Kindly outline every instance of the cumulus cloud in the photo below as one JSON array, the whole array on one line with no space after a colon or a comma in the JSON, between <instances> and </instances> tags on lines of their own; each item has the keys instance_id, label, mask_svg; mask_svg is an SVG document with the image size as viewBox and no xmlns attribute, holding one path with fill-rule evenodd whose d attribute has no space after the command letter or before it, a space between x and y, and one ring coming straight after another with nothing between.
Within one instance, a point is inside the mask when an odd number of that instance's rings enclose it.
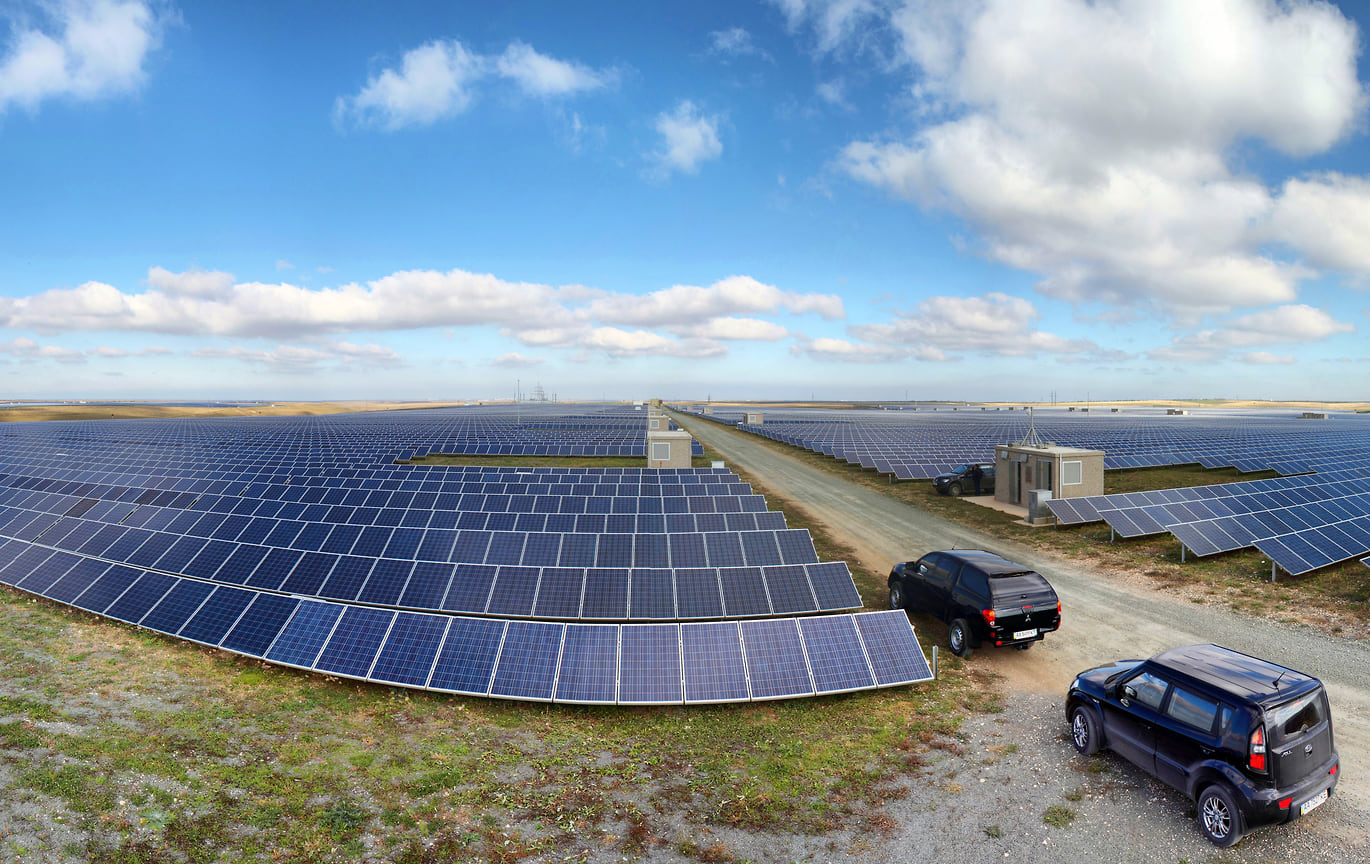
<instances>
[{"instance_id":1,"label":"cumulus cloud","mask_svg":"<svg viewBox=\"0 0 1370 864\"><path fill-rule=\"evenodd\" d=\"M352 124L391 131L414 126L424 126L465 111L471 105L482 82L492 78L511 82L525 94L546 98L565 96L609 87L618 81L618 71L611 69L596 70L577 62L557 59L537 52L531 45L515 40L498 56L476 53L457 40L434 40L404 53L398 68L388 68L373 76L356 95L339 97L334 104L334 119L341 125Z\"/></svg>"},{"instance_id":2,"label":"cumulus cloud","mask_svg":"<svg viewBox=\"0 0 1370 864\"><path fill-rule=\"evenodd\" d=\"M1308 263L1316 267L1360 274L1370 274L1370 181L1364 177L1351 177L1335 173L1326 173L1305 178L1287 180L1270 219L1269 235L1272 240L1286 244L1300 252Z\"/></svg>"},{"instance_id":3,"label":"cumulus cloud","mask_svg":"<svg viewBox=\"0 0 1370 864\"><path fill-rule=\"evenodd\" d=\"M1305 344L1322 341L1336 335L1356 332L1354 325L1339 321L1324 310L1301 304L1294 304L1274 308L1228 320L1223 327L1185 334L1174 339L1171 344L1147 352L1152 359L1198 362L1218 359L1227 356L1234 349L1287 344ZM1250 359L1264 352L1254 352L1245 355L1249 362L1263 362Z\"/></svg>"},{"instance_id":4,"label":"cumulus cloud","mask_svg":"<svg viewBox=\"0 0 1370 864\"><path fill-rule=\"evenodd\" d=\"M1296 362L1295 357L1288 355L1277 355L1262 351L1256 351L1240 355L1237 359L1248 364L1259 365L1277 365L1292 364Z\"/></svg>"},{"instance_id":5,"label":"cumulus cloud","mask_svg":"<svg viewBox=\"0 0 1370 864\"><path fill-rule=\"evenodd\" d=\"M791 353L797 356L807 356L817 360L864 363L890 362L915 356L919 359L938 361L949 359L943 352L924 346L901 346L851 342L844 339L821 337L797 343L791 347Z\"/></svg>"},{"instance_id":6,"label":"cumulus cloud","mask_svg":"<svg viewBox=\"0 0 1370 864\"><path fill-rule=\"evenodd\" d=\"M173 353L170 349L160 346L151 346L135 351L107 346L98 346L87 351L88 354L105 359L120 359L130 357L165 356Z\"/></svg>"},{"instance_id":7,"label":"cumulus cloud","mask_svg":"<svg viewBox=\"0 0 1370 864\"><path fill-rule=\"evenodd\" d=\"M979 297L932 296L919 302L915 311L895 315L889 322L849 327L851 334L869 342L891 345L923 346L943 352L974 352L1006 356L1025 356L1038 353L1093 356L1102 354L1100 347L1088 339L1069 339L1035 329L1034 325L1039 315L1034 305L1025 299L994 292Z\"/></svg>"},{"instance_id":8,"label":"cumulus cloud","mask_svg":"<svg viewBox=\"0 0 1370 864\"><path fill-rule=\"evenodd\" d=\"M759 56L767 60L771 60L770 55L756 45L750 32L744 28L739 26L711 32L709 36L710 41L709 54L726 58L731 57Z\"/></svg>"},{"instance_id":9,"label":"cumulus cloud","mask_svg":"<svg viewBox=\"0 0 1370 864\"><path fill-rule=\"evenodd\" d=\"M149 53L158 46L164 21L147 3L112 0L68 0L38 7L49 16L46 29L18 26L12 32L9 49L0 59L0 114L13 104L32 110L46 99L65 97L88 100L135 91L145 79L144 65Z\"/></svg>"},{"instance_id":10,"label":"cumulus cloud","mask_svg":"<svg viewBox=\"0 0 1370 864\"><path fill-rule=\"evenodd\" d=\"M1279 198L1258 179L1234 170L1229 163L1238 145L1254 139L1294 158L1325 151L1351 134L1366 102L1356 71L1357 28L1330 4L1249 2L1187 3L988 0L982 3L918 2L891 12L887 21L897 37L890 56L909 72L918 130L911 136L852 141L833 163L839 172L922 206L951 211L977 232L977 251L997 261L1042 275L1039 291L1074 303L1140 307L1190 322L1202 315L1293 301L1310 269L1269 257L1262 245L1274 238L1301 250L1310 264L1362 265L1355 243L1323 230L1330 213L1360 214L1365 187L1342 178L1290 182ZM786 2L788 21L840 41L854 36L821 23L825 11L846 22L875 12L869 4Z\"/></svg>"},{"instance_id":11,"label":"cumulus cloud","mask_svg":"<svg viewBox=\"0 0 1370 864\"><path fill-rule=\"evenodd\" d=\"M629 331L614 327L596 327L584 334L579 341L580 347L591 352L599 352L616 359L639 356L665 356L700 359L725 355L728 348L717 341L697 338L675 339L652 331L640 330Z\"/></svg>"},{"instance_id":12,"label":"cumulus cloud","mask_svg":"<svg viewBox=\"0 0 1370 864\"><path fill-rule=\"evenodd\" d=\"M541 54L523 42L514 41L494 63L497 74L514 82L527 94L540 97L565 95L604 88L617 80L617 73L612 70L597 71L579 63L560 60Z\"/></svg>"},{"instance_id":13,"label":"cumulus cloud","mask_svg":"<svg viewBox=\"0 0 1370 864\"><path fill-rule=\"evenodd\" d=\"M0 343L0 354L6 354L25 362L34 362L42 360L49 360L64 364L78 364L87 362L87 358L82 352L51 345L42 345L27 337L21 337Z\"/></svg>"},{"instance_id":14,"label":"cumulus cloud","mask_svg":"<svg viewBox=\"0 0 1370 864\"><path fill-rule=\"evenodd\" d=\"M802 294L787 292L745 276L733 276L706 287L679 285L642 295L617 294L599 299L590 304L589 311L597 319L609 323L643 325L690 325L740 313L774 312L782 307L795 314L814 312L829 320L845 317L842 299L836 295Z\"/></svg>"},{"instance_id":15,"label":"cumulus cloud","mask_svg":"<svg viewBox=\"0 0 1370 864\"><path fill-rule=\"evenodd\" d=\"M157 266L150 268L146 283L152 288L169 295L177 295L208 299L225 298L231 292L234 282L233 274L221 271L208 271L192 269L177 274Z\"/></svg>"},{"instance_id":16,"label":"cumulus cloud","mask_svg":"<svg viewBox=\"0 0 1370 864\"><path fill-rule=\"evenodd\" d=\"M769 0L784 15L788 29L795 31L806 25L811 26L816 40L815 49L821 54L833 51L857 37L861 31L862 25L883 15L888 4L871 0Z\"/></svg>"},{"instance_id":17,"label":"cumulus cloud","mask_svg":"<svg viewBox=\"0 0 1370 864\"><path fill-rule=\"evenodd\" d=\"M654 126L662 140L661 145L650 157L660 176L668 176L674 172L693 174L698 172L701 163L721 157L723 147L718 135L719 115L705 115L691 100L682 100L672 112L658 114Z\"/></svg>"}]
</instances>

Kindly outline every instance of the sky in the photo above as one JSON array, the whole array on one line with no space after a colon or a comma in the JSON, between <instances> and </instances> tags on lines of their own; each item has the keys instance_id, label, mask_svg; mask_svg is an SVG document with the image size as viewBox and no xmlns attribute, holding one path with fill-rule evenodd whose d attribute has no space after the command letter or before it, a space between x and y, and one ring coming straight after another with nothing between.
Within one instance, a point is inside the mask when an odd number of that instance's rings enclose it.
<instances>
[{"instance_id":1,"label":"sky","mask_svg":"<svg viewBox=\"0 0 1370 864\"><path fill-rule=\"evenodd\" d=\"M0 398L478 400L541 389L562 399L944 399L1045 401L1200 398L1370 400L1370 145L1366 5L1268 0L779 0L677 3L176 3L153 0L0 0Z\"/></svg>"}]
</instances>

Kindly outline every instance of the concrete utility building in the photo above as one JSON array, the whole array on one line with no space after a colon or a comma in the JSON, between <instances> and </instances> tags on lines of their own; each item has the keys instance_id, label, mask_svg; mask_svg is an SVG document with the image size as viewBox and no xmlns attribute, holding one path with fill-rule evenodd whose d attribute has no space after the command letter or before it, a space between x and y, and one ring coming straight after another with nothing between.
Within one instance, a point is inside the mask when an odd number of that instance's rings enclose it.
<instances>
[{"instance_id":1,"label":"concrete utility building","mask_svg":"<svg viewBox=\"0 0 1370 864\"><path fill-rule=\"evenodd\" d=\"M1019 442L995 447L996 500L1019 506L1028 506L1031 490L1047 490L1052 498L1084 497L1104 494L1104 451L1056 446L1049 443L1042 447Z\"/></svg>"}]
</instances>

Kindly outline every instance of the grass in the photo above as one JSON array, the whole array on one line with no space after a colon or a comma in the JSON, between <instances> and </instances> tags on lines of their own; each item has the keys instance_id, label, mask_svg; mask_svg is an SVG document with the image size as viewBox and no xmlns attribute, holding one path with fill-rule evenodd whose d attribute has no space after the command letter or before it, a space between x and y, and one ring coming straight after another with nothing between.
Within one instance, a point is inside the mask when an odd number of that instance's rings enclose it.
<instances>
[{"instance_id":1,"label":"grass","mask_svg":"<svg viewBox=\"0 0 1370 864\"><path fill-rule=\"evenodd\" d=\"M260 403L238 407L228 406L196 407L150 404L123 404L101 405L80 404L19 406L0 408L0 422L65 421L111 419L142 419L200 417L301 416L308 416L365 411L403 410L421 408L447 407L456 403L426 403L359 401L341 402L300 402Z\"/></svg>"},{"instance_id":2,"label":"grass","mask_svg":"<svg viewBox=\"0 0 1370 864\"><path fill-rule=\"evenodd\" d=\"M1187 592L1195 602L1223 604L1250 615L1299 619L1336 633L1348 626L1370 623L1370 569L1354 559L1294 578L1281 572L1278 583L1270 583L1270 562L1254 548L1181 561L1181 545L1169 534L1129 539L1114 538L1105 523L1049 528L1035 528L1019 524L1017 517L958 498L939 495L928 481L891 481L888 476L825 455L753 435L754 440L814 468L995 537L1005 539L1146 580L1164 589ZM1243 474L1234 469L1204 469L1196 464L1105 472L1107 494L1224 483L1278 476L1271 472ZM748 434L729 429L728 434Z\"/></svg>"},{"instance_id":3,"label":"grass","mask_svg":"<svg viewBox=\"0 0 1370 864\"><path fill-rule=\"evenodd\" d=\"M1060 805L1052 805L1043 813L1043 823L1058 828L1064 828L1070 825L1078 815L1073 809Z\"/></svg>"}]
</instances>

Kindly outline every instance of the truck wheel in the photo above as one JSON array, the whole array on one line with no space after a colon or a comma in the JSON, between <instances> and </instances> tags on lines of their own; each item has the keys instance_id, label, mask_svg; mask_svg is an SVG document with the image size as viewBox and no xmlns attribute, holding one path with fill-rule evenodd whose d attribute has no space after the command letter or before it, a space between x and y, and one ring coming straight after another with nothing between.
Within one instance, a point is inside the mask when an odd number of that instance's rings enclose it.
<instances>
[{"instance_id":1,"label":"truck wheel","mask_svg":"<svg viewBox=\"0 0 1370 864\"><path fill-rule=\"evenodd\" d=\"M952 497L958 497L963 493L960 484L953 483L948 486L947 494Z\"/></svg>"},{"instance_id":2,"label":"truck wheel","mask_svg":"<svg viewBox=\"0 0 1370 864\"><path fill-rule=\"evenodd\" d=\"M1079 705L1073 710L1071 718L1071 734L1072 742L1079 753L1087 756L1096 754L1100 748L1098 725L1093 713L1083 705Z\"/></svg>"},{"instance_id":3,"label":"truck wheel","mask_svg":"<svg viewBox=\"0 0 1370 864\"><path fill-rule=\"evenodd\" d=\"M963 658L968 658L972 656L974 649L971 643L971 634L967 622L963 619L954 619L949 626L949 646L954 654Z\"/></svg>"},{"instance_id":4,"label":"truck wheel","mask_svg":"<svg viewBox=\"0 0 1370 864\"><path fill-rule=\"evenodd\" d=\"M889 601L891 609L904 609L906 602L902 586L899 582L891 582L889 586Z\"/></svg>"},{"instance_id":5,"label":"truck wheel","mask_svg":"<svg viewBox=\"0 0 1370 864\"><path fill-rule=\"evenodd\" d=\"M1241 838L1240 814L1232 794L1222 783L1216 783L1205 788L1198 798L1197 806L1199 827L1207 840L1219 847L1231 847Z\"/></svg>"}]
</instances>

